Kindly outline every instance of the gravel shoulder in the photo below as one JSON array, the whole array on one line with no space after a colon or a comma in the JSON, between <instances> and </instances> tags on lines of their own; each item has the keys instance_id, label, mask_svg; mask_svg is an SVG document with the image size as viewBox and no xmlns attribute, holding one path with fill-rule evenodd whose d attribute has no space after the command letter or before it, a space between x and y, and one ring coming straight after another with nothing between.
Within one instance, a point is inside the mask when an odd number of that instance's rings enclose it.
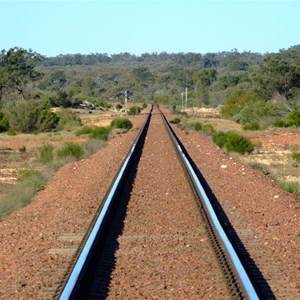
<instances>
[{"instance_id":1,"label":"gravel shoulder","mask_svg":"<svg viewBox=\"0 0 300 300\"><path fill-rule=\"evenodd\" d=\"M108 146L90 157L63 167L55 174L45 189L39 192L31 204L7 217L0 224L0 299L51 299L62 279L98 207L125 157L145 120L145 114L132 118L134 127L127 134L115 135L109 142Z\"/></svg>"},{"instance_id":2,"label":"gravel shoulder","mask_svg":"<svg viewBox=\"0 0 300 300\"><path fill-rule=\"evenodd\" d=\"M270 178L235 160L228 154L218 148L205 136L195 132L185 133L173 124L173 129L178 136L210 186L245 246L267 280L277 299L300 299L300 265L299 261L300 249L300 203L296 201L296 197L277 188ZM174 118L169 114L170 119Z\"/></svg>"},{"instance_id":3,"label":"gravel shoulder","mask_svg":"<svg viewBox=\"0 0 300 300\"><path fill-rule=\"evenodd\" d=\"M138 128L144 123L145 116L141 115L133 118L134 128L124 135L117 135L110 141L108 146L87 159L66 165L56 173L45 189L38 194L30 205L11 215L0 223L0 299L50 299L60 283L85 232L116 173L138 132ZM276 188L270 179L240 162L236 162L227 154L217 148L203 135L193 132L186 134L173 125L175 131L210 185L212 189L253 258L257 263L278 299L300 299L300 266L299 262L300 246L300 203L291 195Z\"/></svg>"}]
</instances>

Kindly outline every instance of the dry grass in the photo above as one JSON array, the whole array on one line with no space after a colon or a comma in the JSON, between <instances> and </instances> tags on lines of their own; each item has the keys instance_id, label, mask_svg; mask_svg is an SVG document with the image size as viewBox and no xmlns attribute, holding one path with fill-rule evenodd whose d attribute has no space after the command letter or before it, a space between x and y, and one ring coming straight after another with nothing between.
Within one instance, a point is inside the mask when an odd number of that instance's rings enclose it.
<instances>
[{"instance_id":1,"label":"dry grass","mask_svg":"<svg viewBox=\"0 0 300 300\"><path fill-rule=\"evenodd\" d=\"M58 132L31 134L19 134L14 136L10 136L6 134L0 134L0 219L11 212L20 208L29 203L36 191L35 189L37 184L42 186L46 181L44 173L48 174L50 179L52 174L65 164L73 160L68 157L55 161L50 165L43 165L38 160L39 148L46 144L50 144L54 147L54 151L59 148L62 144L69 142L81 144L84 150L84 157L89 156L105 146L105 142L89 140L87 137L77 137L74 131L60 131ZM94 125L110 124L113 118L123 116L123 113L95 111L91 114L83 110L78 112L84 123ZM18 178L25 168L37 172L43 176L36 181L36 173L28 182L19 181ZM112 133L115 135L121 132L116 130Z\"/></svg>"}]
</instances>

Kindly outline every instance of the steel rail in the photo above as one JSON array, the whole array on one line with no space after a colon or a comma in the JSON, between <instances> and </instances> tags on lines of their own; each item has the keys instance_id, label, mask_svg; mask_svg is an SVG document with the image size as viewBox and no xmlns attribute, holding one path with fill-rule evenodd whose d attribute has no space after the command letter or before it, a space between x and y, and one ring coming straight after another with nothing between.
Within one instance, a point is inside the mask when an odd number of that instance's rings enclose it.
<instances>
[{"instance_id":1,"label":"steel rail","mask_svg":"<svg viewBox=\"0 0 300 300\"><path fill-rule=\"evenodd\" d=\"M222 244L231 263L238 277L239 285L243 291L247 299L254 300L259 300L258 295L243 265L240 259L228 237L222 226L212 205L204 189L189 160L178 142L178 139L173 132L171 128L164 115L161 113L163 120L173 142L178 151L179 156L180 156L185 167L187 171L202 204L207 214L213 228L218 239Z\"/></svg>"},{"instance_id":2,"label":"steel rail","mask_svg":"<svg viewBox=\"0 0 300 300\"><path fill-rule=\"evenodd\" d=\"M59 297L59 300L65 300L72 299L72 295L76 289L76 286L81 276L83 276L85 266L88 260L92 254L93 247L97 239L101 233L101 230L111 207L114 199L124 177L126 169L130 167L130 162L135 152L137 145L141 142L141 137L146 130L151 118L152 107L149 115L129 151L120 169L107 194L104 200L102 207L98 216L84 245L83 249L82 249L74 267Z\"/></svg>"}]
</instances>

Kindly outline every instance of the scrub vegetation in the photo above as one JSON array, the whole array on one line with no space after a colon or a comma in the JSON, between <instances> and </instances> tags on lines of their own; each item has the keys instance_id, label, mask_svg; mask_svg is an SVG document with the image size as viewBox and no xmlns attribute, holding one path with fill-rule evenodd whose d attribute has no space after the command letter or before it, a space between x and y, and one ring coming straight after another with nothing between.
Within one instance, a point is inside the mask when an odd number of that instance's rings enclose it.
<instances>
[{"instance_id":1,"label":"scrub vegetation","mask_svg":"<svg viewBox=\"0 0 300 300\"><path fill-rule=\"evenodd\" d=\"M3 140L24 139L15 149L3 146L0 150L0 161L26 161L35 158L37 163L55 171L66 162L83 158L102 148L113 132L129 130L132 125L127 117L141 113L148 102L166 105L176 110L179 115L172 121L183 127L187 126L208 136L220 147L227 151L245 154L253 153L255 147L248 138L253 132L271 128L278 128L295 130L300 127L300 44L284 49L276 53L265 54L233 51L201 54L197 53L145 53L138 56L129 53L113 54L91 54L87 55L75 54L60 55L56 57L46 57L33 51L17 47L0 51L0 133ZM187 109L196 108L214 108L219 112L221 117L236 122L246 133L217 130L211 124L194 119L190 122ZM37 166L32 169L22 166L22 170L27 170L24 174L19 170L16 179L18 185L26 181L26 189L32 187L34 193L43 188L47 180ZM45 138L40 149L33 154L28 144L28 136L36 136L40 141ZM6 200L0 199L0 205L7 208L1 209L1 217L15 209L11 208L18 200ZM19 194L23 194L25 199L20 201L19 207L31 201L32 196L26 196L25 188L21 188ZM299 164L298 153L289 154L293 169ZM108 117L105 124L96 121L98 112L107 113ZM60 135L68 136L58 144L53 140ZM1 196L9 195L1 186ZM80 110L86 112L82 115L78 114ZM52 174L47 168L48 177ZM86 122L93 119L91 123ZM18 189L14 188L16 194Z\"/></svg>"}]
</instances>

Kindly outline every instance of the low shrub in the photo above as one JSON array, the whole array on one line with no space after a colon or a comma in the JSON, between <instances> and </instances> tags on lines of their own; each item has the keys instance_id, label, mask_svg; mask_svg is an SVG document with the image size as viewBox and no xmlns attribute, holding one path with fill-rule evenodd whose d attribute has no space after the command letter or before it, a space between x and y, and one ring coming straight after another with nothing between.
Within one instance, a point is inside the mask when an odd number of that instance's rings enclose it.
<instances>
[{"instance_id":1,"label":"low shrub","mask_svg":"<svg viewBox=\"0 0 300 300\"><path fill-rule=\"evenodd\" d=\"M278 187L290 193L300 194L300 184L297 182L287 182L282 181L278 182Z\"/></svg>"},{"instance_id":2,"label":"low shrub","mask_svg":"<svg viewBox=\"0 0 300 300\"><path fill-rule=\"evenodd\" d=\"M201 131L203 126L201 122L195 121L197 122L192 122L191 124L191 128L196 131Z\"/></svg>"},{"instance_id":3,"label":"low shrub","mask_svg":"<svg viewBox=\"0 0 300 300\"><path fill-rule=\"evenodd\" d=\"M131 121L129 119L125 118L118 118L116 119L115 119L111 121L111 125L109 125L113 128L117 128L130 130L131 129L133 125Z\"/></svg>"},{"instance_id":4,"label":"low shrub","mask_svg":"<svg viewBox=\"0 0 300 300\"><path fill-rule=\"evenodd\" d=\"M19 176L19 181L20 179L23 183L32 188L32 193L34 194L43 189L46 184L48 180L47 175L44 174L38 171L29 171L26 175L22 174L24 175L20 178Z\"/></svg>"},{"instance_id":5,"label":"low shrub","mask_svg":"<svg viewBox=\"0 0 300 300\"><path fill-rule=\"evenodd\" d=\"M215 132L212 136L212 139L215 144L221 148L223 148L224 147L227 140L227 135L226 133L222 131L217 131L219 132Z\"/></svg>"},{"instance_id":6,"label":"low shrub","mask_svg":"<svg viewBox=\"0 0 300 300\"><path fill-rule=\"evenodd\" d=\"M127 113L129 115L138 115L141 111L140 107L138 106L134 106L130 107Z\"/></svg>"},{"instance_id":7,"label":"low shrub","mask_svg":"<svg viewBox=\"0 0 300 300\"><path fill-rule=\"evenodd\" d=\"M141 106L142 111L143 110L147 108L147 103L143 103Z\"/></svg>"},{"instance_id":8,"label":"low shrub","mask_svg":"<svg viewBox=\"0 0 300 300\"><path fill-rule=\"evenodd\" d=\"M286 127L286 124L284 120L280 119L276 119L273 124L273 126L278 128L282 128Z\"/></svg>"},{"instance_id":9,"label":"low shrub","mask_svg":"<svg viewBox=\"0 0 300 300\"><path fill-rule=\"evenodd\" d=\"M8 132L7 130L7 135L14 136L18 134L11 128L9 128Z\"/></svg>"},{"instance_id":10,"label":"low shrub","mask_svg":"<svg viewBox=\"0 0 300 300\"><path fill-rule=\"evenodd\" d=\"M96 100L96 107L107 108L111 108L112 106L112 104L105 101L98 100L97 102Z\"/></svg>"},{"instance_id":11,"label":"low shrub","mask_svg":"<svg viewBox=\"0 0 300 300\"><path fill-rule=\"evenodd\" d=\"M255 162L251 162L250 161L249 166L252 168L258 171L267 176L270 176L271 174L268 168L264 166L263 166L260 164Z\"/></svg>"},{"instance_id":12,"label":"low shrub","mask_svg":"<svg viewBox=\"0 0 300 300\"><path fill-rule=\"evenodd\" d=\"M248 153L252 153L254 149L254 145L253 144L248 138L238 134L234 132L228 132L226 142L224 146L228 152L236 152L242 154Z\"/></svg>"},{"instance_id":13,"label":"low shrub","mask_svg":"<svg viewBox=\"0 0 300 300\"><path fill-rule=\"evenodd\" d=\"M36 132L50 131L56 128L59 122L59 116L55 113L50 111L48 106L46 102L39 103L38 101L28 101L22 100L20 101L14 101L6 103L5 108L5 112L9 120L9 125L14 131L27 133Z\"/></svg>"},{"instance_id":14,"label":"low shrub","mask_svg":"<svg viewBox=\"0 0 300 300\"><path fill-rule=\"evenodd\" d=\"M84 152L82 148L79 144L69 142L64 144L63 145L60 149L57 150L56 154L58 158L61 158L69 156L76 158L76 160L78 160L83 156Z\"/></svg>"},{"instance_id":15,"label":"low shrub","mask_svg":"<svg viewBox=\"0 0 300 300\"><path fill-rule=\"evenodd\" d=\"M298 163L300 163L300 152L293 152L292 155L292 159Z\"/></svg>"},{"instance_id":16,"label":"low shrub","mask_svg":"<svg viewBox=\"0 0 300 300\"><path fill-rule=\"evenodd\" d=\"M179 124L181 120L179 120L181 119L177 117L175 118L171 120L170 119L170 123L175 124Z\"/></svg>"},{"instance_id":17,"label":"low shrub","mask_svg":"<svg viewBox=\"0 0 300 300\"><path fill-rule=\"evenodd\" d=\"M75 127L83 125L82 124L80 117L75 113L69 110L65 109L58 114L60 119L57 127L61 130L69 130Z\"/></svg>"},{"instance_id":18,"label":"low shrub","mask_svg":"<svg viewBox=\"0 0 300 300\"><path fill-rule=\"evenodd\" d=\"M86 126L83 126L77 130L75 131L75 135L78 136L87 134L91 134L93 131L94 129L95 131L96 126L90 126L84 125Z\"/></svg>"},{"instance_id":19,"label":"low shrub","mask_svg":"<svg viewBox=\"0 0 300 300\"><path fill-rule=\"evenodd\" d=\"M300 127L300 110L295 110L290 113L289 113L287 121L287 125L290 126Z\"/></svg>"},{"instance_id":20,"label":"low shrub","mask_svg":"<svg viewBox=\"0 0 300 300\"><path fill-rule=\"evenodd\" d=\"M107 127L95 127L90 134L90 138L94 139L98 139L106 141L108 140L110 132L111 132L111 128Z\"/></svg>"},{"instance_id":21,"label":"low shrub","mask_svg":"<svg viewBox=\"0 0 300 300\"><path fill-rule=\"evenodd\" d=\"M216 131L212 125L208 124L202 126L202 131L205 135L210 136L212 136Z\"/></svg>"},{"instance_id":22,"label":"low shrub","mask_svg":"<svg viewBox=\"0 0 300 300\"><path fill-rule=\"evenodd\" d=\"M0 111L0 133L3 132L5 132L9 130L9 121L8 119L2 111Z\"/></svg>"},{"instance_id":23,"label":"low shrub","mask_svg":"<svg viewBox=\"0 0 300 300\"><path fill-rule=\"evenodd\" d=\"M186 118L190 118L189 117L188 113L184 111L180 111L179 114L184 117Z\"/></svg>"},{"instance_id":24,"label":"low shrub","mask_svg":"<svg viewBox=\"0 0 300 300\"><path fill-rule=\"evenodd\" d=\"M254 123L246 123L243 127L242 129L248 131L246 130L256 131L254 130L259 130L261 129L261 125L257 122L252 122Z\"/></svg>"},{"instance_id":25,"label":"low shrub","mask_svg":"<svg viewBox=\"0 0 300 300\"><path fill-rule=\"evenodd\" d=\"M60 119L56 113L44 109L39 112L38 117L36 123L36 130L39 132L45 132L50 131L56 129Z\"/></svg>"},{"instance_id":26,"label":"low shrub","mask_svg":"<svg viewBox=\"0 0 300 300\"><path fill-rule=\"evenodd\" d=\"M38 149L38 159L41 163L45 164L50 163L53 161L54 157L54 147L50 144L46 144L44 145Z\"/></svg>"}]
</instances>

